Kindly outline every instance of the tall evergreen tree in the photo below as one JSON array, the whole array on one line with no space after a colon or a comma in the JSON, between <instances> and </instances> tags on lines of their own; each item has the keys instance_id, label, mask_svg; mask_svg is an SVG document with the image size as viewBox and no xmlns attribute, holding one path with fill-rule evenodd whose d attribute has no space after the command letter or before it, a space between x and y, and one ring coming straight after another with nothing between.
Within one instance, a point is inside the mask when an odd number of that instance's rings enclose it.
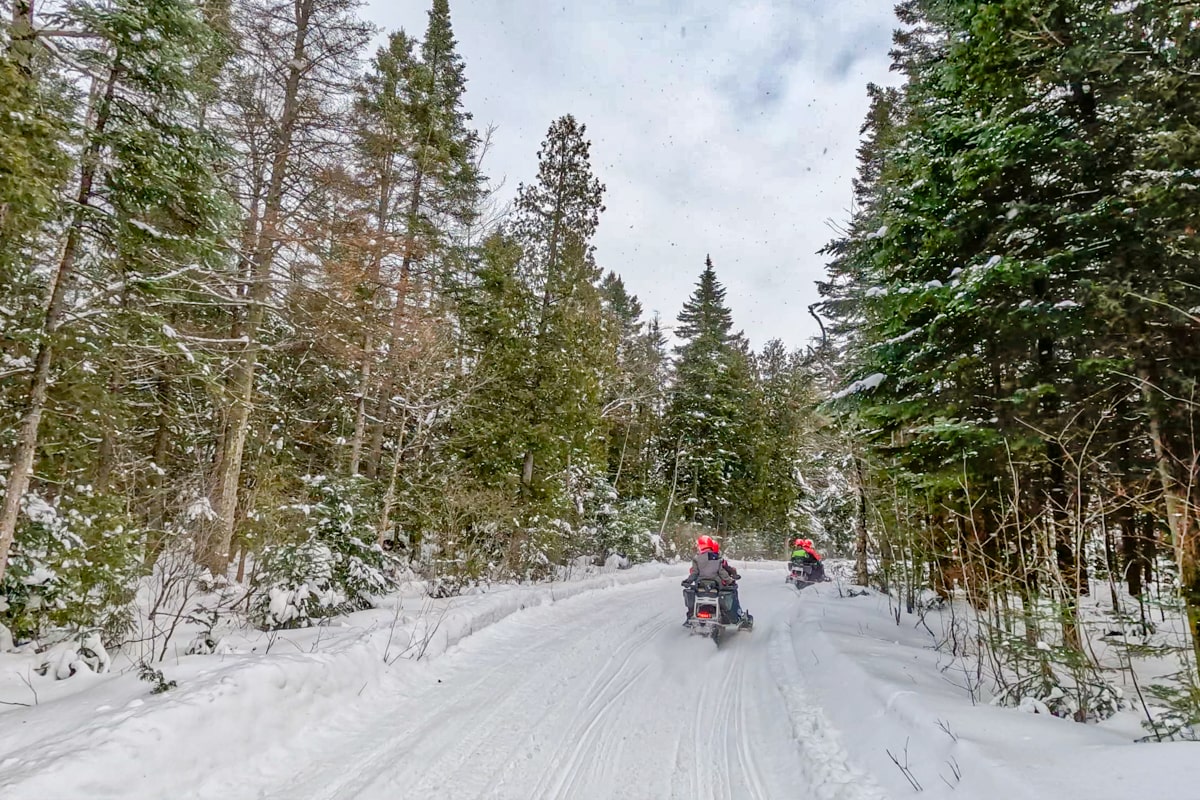
<instances>
[{"instance_id":1,"label":"tall evergreen tree","mask_svg":"<svg viewBox=\"0 0 1200 800\"><path fill-rule=\"evenodd\" d=\"M186 0L74 5L69 10L69 23L81 31L74 63L92 65L90 102L83 115L49 125L48 130L69 130L83 142L77 182L59 202L70 211L54 248L39 314L30 379L11 456L0 520L0 577L4 572L22 501L35 470L43 416L71 383L60 379L62 354L75 347L100 355L101 364L111 364L100 333L106 318L132 324L135 343L159 342L164 328L146 320L160 312L159 300L180 289L181 272L213 258L223 234L225 206L222 193L213 181L214 143L190 116L193 99L200 90L192 72L213 43L212 32L195 6ZM71 329L88 316L89 305L102 317L88 322L88 337ZM76 418L69 402L56 422ZM109 373L110 391L125 378ZM104 432L109 449L114 430ZM139 309L150 300L149 315Z\"/></svg>"},{"instance_id":2,"label":"tall evergreen tree","mask_svg":"<svg viewBox=\"0 0 1200 800\"><path fill-rule=\"evenodd\" d=\"M376 393L370 451L365 473L374 476L380 465L385 431L392 413L390 405L396 372L402 366L395 361L403 350L410 305L423 293L420 287L437 288L444 282L438 273L447 273L454 233L472 221L477 212L481 194L481 181L476 162L480 137L470 126L471 115L462 106L466 87L465 66L454 39L448 0L434 0L417 62L407 67L408 56L393 54L394 64L378 63L380 69L404 67L401 74L378 76L378 102L386 102L390 121L383 124L404 129L402 140L397 140L394 155L402 160L396 189L404 195L393 213L400 223L398 265L391 277L392 313L380 384ZM402 47L401 43L393 39L392 47Z\"/></svg>"},{"instance_id":3,"label":"tall evergreen tree","mask_svg":"<svg viewBox=\"0 0 1200 800\"><path fill-rule=\"evenodd\" d=\"M1195 588L1200 540L1184 486L1194 484L1193 403L1164 403L1163 398L1188 396L1195 379L1196 326L1182 311L1196 304L1195 285L1175 271L1195 262L1195 240L1179 210L1195 188L1175 181L1195 165L1196 151L1184 130L1194 126L1196 104L1177 82L1197 59L1197 37L1189 15L1166 3L1123 9L1092 3L945 3L910 0L897 9L907 28L897 39L896 65L909 79L900 92L875 91L855 190L861 204L846 236L831 245L831 280L822 286L854 380L839 396L852 404L881 474L913 507L897 516L930 517L936 560L956 549L978 575L1010 575L1029 608L1040 595L1060 602L1064 643L1081 651L1072 613L1077 596L1089 588L1082 553L1096 496L1153 498L1157 516L1171 532L1184 584ZM1136 543L1140 535L1133 504L1101 502L1104 512ZM1200 592L1187 598L1200 648ZM971 585L999 593L1002 587L975 577Z\"/></svg>"},{"instance_id":4,"label":"tall evergreen tree","mask_svg":"<svg viewBox=\"0 0 1200 800\"><path fill-rule=\"evenodd\" d=\"M711 258L707 258L697 286L680 313L676 333L682 343L676 348L677 361L664 427L665 467L690 519L724 529L736 520L738 512L735 486L746 476L749 466L742 457L742 438L747 423L751 386L749 369L741 335L733 333L732 315L725 304L725 290L716 277Z\"/></svg>"},{"instance_id":5,"label":"tall evergreen tree","mask_svg":"<svg viewBox=\"0 0 1200 800\"><path fill-rule=\"evenodd\" d=\"M598 224L604 187L592 173L586 129L569 114L552 123L538 155L537 182L519 187L514 211L513 236L523 249L519 266L523 282L539 300L528 325L534 368L530 375L528 419L532 427L521 462L521 484L532 489L541 461L540 473L545 479L562 471L574 453L586 453L593 445L600 414L600 377L595 368L595 355L606 350L600 320L599 271L595 264L591 240Z\"/></svg>"},{"instance_id":6,"label":"tall evergreen tree","mask_svg":"<svg viewBox=\"0 0 1200 800\"><path fill-rule=\"evenodd\" d=\"M799 460L812 433L813 422L810 410L816 399L803 359L797 354L789 353L781 341L776 339L768 342L756 358L757 402L753 409L756 422L746 440L746 457L754 464L746 494L747 516L755 527L781 535L796 530L802 523L798 515L802 496Z\"/></svg>"},{"instance_id":7,"label":"tall evergreen tree","mask_svg":"<svg viewBox=\"0 0 1200 800\"><path fill-rule=\"evenodd\" d=\"M604 400L607 434L607 468L609 478L616 490L620 492L622 480L641 473L639 462L645 431L640 429L644 423L641 411L661 388L646 359L641 305L637 297L628 292L622 278L611 271L603 279L600 287L606 313L617 346L613 363L615 370L605 383Z\"/></svg>"},{"instance_id":8,"label":"tall evergreen tree","mask_svg":"<svg viewBox=\"0 0 1200 800\"><path fill-rule=\"evenodd\" d=\"M365 41L367 29L353 14L349 0L300 0L294 4L265 0L255 4L240 8L239 24L244 26L243 47L227 77L234 85L226 112L229 126L240 126L252 137L237 168L243 218L238 268L241 285L230 337L247 342L231 363L221 404L214 462L207 483L213 518L206 521L203 548L205 564L216 574L222 574L229 562L237 521L242 472L255 402L255 378L258 370L276 261L296 230L292 224L304 195L305 179L320 171L310 159L318 156L324 127L330 123L327 97L330 87L346 86L355 54ZM324 108L326 115L310 112Z\"/></svg>"}]
</instances>

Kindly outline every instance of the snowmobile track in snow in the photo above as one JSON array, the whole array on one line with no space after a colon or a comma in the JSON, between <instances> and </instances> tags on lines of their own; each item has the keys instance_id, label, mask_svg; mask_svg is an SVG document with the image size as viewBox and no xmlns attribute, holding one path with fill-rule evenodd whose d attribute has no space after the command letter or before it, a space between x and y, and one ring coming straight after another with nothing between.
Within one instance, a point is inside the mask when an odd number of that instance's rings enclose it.
<instances>
[{"instance_id":1,"label":"snowmobile track in snow","mask_svg":"<svg viewBox=\"0 0 1200 800\"><path fill-rule=\"evenodd\" d=\"M328 737L332 752L313 761L261 797L382 800L399 797L480 798L685 798L689 800L767 800L774 797L807 796L831 800L876 800L882 796L871 780L851 765L826 717L810 703L802 687L804 665L791 622L797 611L795 592L777 583L775 574L750 571L743 580L743 598L755 608L759 624L753 634L738 633L719 649L677 626L683 608L676 580L664 579L576 597L549 607L527 610L477 633L430 665L430 683L409 689L386 705L341 720Z\"/></svg>"},{"instance_id":2,"label":"snowmobile track in snow","mask_svg":"<svg viewBox=\"0 0 1200 800\"><path fill-rule=\"evenodd\" d=\"M804 671L815 668L804 639L796 593L773 570L746 568L742 582L742 601L756 613L756 630L732 635L719 647L682 629L683 604L676 575L584 593L551 604L528 608L472 633L438 657L386 671L358 695L341 695L310 706L301 686L291 711L294 726L282 731L265 719L262 729L278 731L252 743L235 763L205 771L166 739L138 755L141 774L122 787L123 799L162 797L164 789L179 784L171 796L219 800L398 800L402 798L548 800L602 798L706 800L767 800L792 796L828 800L879 800L884 796L872 780L852 763L831 723L805 687Z\"/></svg>"}]
</instances>

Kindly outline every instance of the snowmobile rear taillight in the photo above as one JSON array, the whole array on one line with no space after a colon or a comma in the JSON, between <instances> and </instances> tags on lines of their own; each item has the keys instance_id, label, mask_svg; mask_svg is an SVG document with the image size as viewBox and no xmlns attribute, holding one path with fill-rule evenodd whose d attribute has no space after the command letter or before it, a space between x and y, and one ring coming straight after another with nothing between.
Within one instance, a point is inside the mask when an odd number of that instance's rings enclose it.
<instances>
[{"instance_id":1,"label":"snowmobile rear taillight","mask_svg":"<svg viewBox=\"0 0 1200 800\"><path fill-rule=\"evenodd\" d=\"M710 611L697 611L697 617L703 619L711 619L712 615Z\"/></svg>"}]
</instances>

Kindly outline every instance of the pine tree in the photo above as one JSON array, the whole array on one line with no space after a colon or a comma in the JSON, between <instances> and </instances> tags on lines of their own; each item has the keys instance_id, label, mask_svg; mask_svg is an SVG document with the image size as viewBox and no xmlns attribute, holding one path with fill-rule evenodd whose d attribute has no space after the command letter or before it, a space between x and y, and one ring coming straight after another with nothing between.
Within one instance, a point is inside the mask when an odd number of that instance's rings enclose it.
<instances>
[{"instance_id":1,"label":"pine tree","mask_svg":"<svg viewBox=\"0 0 1200 800\"><path fill-rule=\"evenodd\" d=\"M237 518L242 469L254 402L255 381L276 260L288 239L288 224L296 213L294 196L303 177L318 172L306 159L316 155L313 148L320 140L319 130L329 117L309 115L309 107L320 109L330 87L346 83L345 64L365 41L367 30L353 15L347 0L305 0L286 4L265 0L263 6L247 5L238 21L247 31L242 40L247 49L238 56L228 78L235 86L230 107L226 112L229 126L239 126L255 137L242 162L240 194L244 216L238 267L244 310L235 316L231 338L247 341L230 366L222 403L216 455L208 482L212 514L202 545L204 562L214 574L223 574L229 562Z\"/></svg>"},{"instance_id":2,"label":"pine tree","mask_svg":"<svg viewBox=\"0 0 1200 800\"><path fill-rule=\"evenodd\" d=\"M57 380L63 355L73 350L82 362L98 355L90 369L114 365L101 333L105 325L128 326L135 343L162 342L161 311L171 303L171 293L187 286L180 272L214 258L223 232L226 207L222 193L213 181L214 142L189 116L198 87L192 71L212 45L212 33L194 5L183 0L71 6L69 22L82 31L72 63L91 64L92 85L87 112L67 122L82 141L80 168L70 201L59 199L70 210L55 249L41 312L32 374L13 451L0 523L0 575L17 525L20 504L35 470L43 414L71 388L71 380ZM101 477L111 469L111 449L116 430L104 429L101 445ZM110 391L126 377L108 372ZM90 316L82 335L73 329ZM58 419L73 419L73 410Z\"/></svg>"},{"instance_id":3,"label":"pine tree","mask_svg":"<svg viewBox=\"0 0 1200 800\"><path fill-rule=\"evenodd\" d=\"M396 370L401 368L395 359L402 350L408 316L419 286L436 289L445 281L437 272L447 273L453 234L475 219L481 194L481 180L476 164L479 136L469 125L472 116L462 108L466 84L464 61L457 52L447 0L434 0L417 63L409 65L407 56L394 55L403 72L390 76L380 76L379 89L388 93L388 125L405 131L393 154L403 161L403 180L395 188L405 196L394 212L400 223L399 264L391 279L393 306L388 345L376 398L370 451L365 474L375 476L381 462L384 433L391 415L390 403Z\"/></svg>"},{"instance_id":4,"label":"pine tree","mask_svg":"<svg viewBox=\"0 0 1200 800\"><path fill-rule=\"evenodd\" d=\"M415 42L402 31L391 33L386 46L378 51L367 74L357 88L355 104L355 145L362 223L365 239L355 300L360 309L363 341L360 358L360 378L355 397L355 418L348 472L358 475L367 428L368 399L372 391L379 342L390 335L383 327L384 286L392 282L385 275L385 260L408 251L403 226L396 223L404 216L399 212L407 185L405 175L415 154L415 140L419 133L414 128L411 95L418 65L414 53Z\"/></svg>"},{"instance_id":5,"label":"pine tree","mask_svg":"<svg viewBox=\"0 0 1200 800\"><path fill-rule=\"evenodd\" d=\"M640 474L639 459L644 432L639 429L641 411L660 389L656 375L646 369L641 305L636 296L629 294L622 279L612 271L603 278L600 288L608 321L612 328L617 351L613 354L614 373L604 383L604 413L607 424L607 474L614 488L620 493L622 478L629 479L629 471Z\"/></svg>"},{"instance_id":6,"label":"pine tree","mask_svg":"<svg viewBox=\"0 0 1200 800\"><path fill-rule=\"evenodd\" d=\"M528 419L533 428L521 461L521 484L533 488L537 463L543 476L553 475L566 467L574 449L586 450L599 422L599 376L590 357L606 348L597 338L603 330L600 324L599 272L594 262L591 240L598 224L604 187L591 171L589 142L585 138L586 128L568 114L552 124L538 155L538 177L536 183L519 186L512 231L522 250L519 266L522 281L540 301L530 322L532 371L530 375Z\"/></svg>"},{"instance_id":7,"label":"pine tree","mask_svg":"<svg viewBox=\"0 0 1200 800\"><path fill-rule=\"evenodd\" d=\"M875 92L855 192L861 204L845 236L831 245L831 278L823 287L852 382L838 397L854 409L858 428L865 431L873 475L895 497L889 525L933 528L926 557L941 562L955 547L975 574L970 584L986 593L1007 591L983 575L1011 577L1028 609L1043 595L1059 602L1063 641L1080 651L1073 604L1088 587L1083 551L1095 505L1131 539L1130 553L1142 549L1132 497L1149 498L1172 535L1185 585L1197 586L1199 544L1183 487L1193 482L1195 404L1163 401L1188 395L1196 373L1195 323L1185 312L1198 298L1182 271L1195 262L1195 239L1181 210L1196 189L1175 180L1195 166L1196 152L1183 132L1195 123L1196 103L1180 82L1198 55L1191 16L1166 3L1122 9L1088 3L940 3L911 0L898 8L908 30L897 38L896 65L909 78L900 93ZM1188 599L1194 627L1200 619L1200 592Z\"/></svg>"},{"instance_id":8,"label":"pine tree","mask_svg":"<svg viewBox=\"0 0 1200 800\"><path fill-rule=\"evenodd\" d=\"M755 527L781 535L797 530L801 523L798 517L802 496L799 458L810 438L813 426L810 411L816 399L803 359L798 354L788 353L781 340L769 340L756 359L757 373L757 402L753 410L757 425L751 429L753 435L747 439L747 458L752 460L754 467L747 493L748 513Z\"/></svg>"},{"instance_id":9,"label":"pine tree","mask_svg":"<svg viewBox=\"0 0 1200 800\"><path fill-rule=\"evenodd\" d=\"M696 288L679 315L677 359L664 428L665 470L682 496L687 518L725 530L739 515L735 486L746 477L749 467L743 457L742 439L748 419L751 382L743 338L733 332L732 316L725 304L725 289L717 280L711 258L707 258Z\"/></svg>"}]
</instances>

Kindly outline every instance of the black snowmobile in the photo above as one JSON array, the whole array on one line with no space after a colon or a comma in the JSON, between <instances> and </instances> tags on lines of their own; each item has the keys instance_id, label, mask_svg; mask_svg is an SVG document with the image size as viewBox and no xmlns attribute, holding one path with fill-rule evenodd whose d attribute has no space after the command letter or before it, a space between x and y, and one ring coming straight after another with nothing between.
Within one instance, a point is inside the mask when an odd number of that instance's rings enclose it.
<instances>
[{"instance_id":1,"label":"black snowmobile","mask_svg":"<svg viewBox=\"0 0 1200 800\"><path fill-rule=\"evenodd\" d=\"M823 565L820 561L794 559L789 562L789 572L785 582L792 584L798 589L803 589L813 584L829 580L825 575Z\"/></svg>"}]
</instances>

